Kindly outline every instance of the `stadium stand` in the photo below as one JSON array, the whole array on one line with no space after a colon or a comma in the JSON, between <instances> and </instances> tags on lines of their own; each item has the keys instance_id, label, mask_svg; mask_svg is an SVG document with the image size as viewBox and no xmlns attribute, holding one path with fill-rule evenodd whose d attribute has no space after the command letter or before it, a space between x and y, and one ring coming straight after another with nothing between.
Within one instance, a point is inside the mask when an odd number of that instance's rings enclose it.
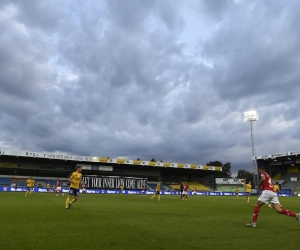
<instances>
[{"instance_id":1,"label":"stadium stand","mask_svg":"<svg viewBox=\"0 0 300 250\"><path fill-rule=\"evenodd\" d=\"M278 177L273 179L275 182L279 182L279 183L281 187L281 193L292 193L296 192L296 194L300 193L300 172L289 172L291 173L287 173L279 179ZM295 179L296 177L296 181ZM293 179L295 180L292 180Z\"/></svg>"},{"instance_id":2,"label":"stadium stand","mask_svg":"<svg viewBox=\"0 0 300 250\"><path fill-rule=\"evenodd\" d=\"M178 190L180 190L180 184L170 184L169 186L174 190L180 191Z\"/></svg>"},{"instance_id":3,"label":"stadium stand","mask_svg":"<svg viewBox=\"0 0 300 250\"><path fill-rule=\"evenodd\" d=\"M173 190L169 185L163 184L161 186L161 190L164 191L172 191Z\"/></svg>"},{"instance_id":4,"label":"stadium stand","mask_svg":"<svg viewBox=\"0 0 300 250\"><path fill-rule=\"evenodd\" d=\"M211 191L211 189L204 185L196 182L187 182L188 186L189 184L189 189L192 190L194 190L195 187L197 191Z\"/></svg>"},{"instance_id":5,"label":"stadium stand","mask_svg":"<svg viewBox=\"0 0 300 250\"><path fill-rule=\"evenodd\" d=\"M211 188L208 187L200 183L194 182L187 182L187 183L189 186L189 190L194 190L195 186L197 191L211 191ZM169 186L174 190L180 190L180 184L170 184Z\"/></svg>"},{"instance_id":6,"label":"stadium stand","mask_svg":"<svg viewBox=\"0 0 300 250\"><path fill-rule=\"evenodd\" d=\"M282 187L286 188L290 188L295 186L300 185L300 172L296 172L298 173L288 173L284 175L284 176L279 179L281 180L275 180L278 181L280 184L281 182L281 187L284 188ZM297 178L297 181L291 181L291 178Z\"/></svg>"},{"instance_id":7,"label":"stadium stand","mask_svg":"<svg viewBox=\"0 0 300 250\"><path fill-rule=\"evenodd\" d=\"M156 187L158 182L148 182L147 184L148 186L147 190L151 191L156 190ZM161 190L164 191L173 191L173 188L169 185L165 184L161 184Z\"/></svg>"},{"instance_id":8,"label":"stadium stand","mask_svg":"<svg viewBox=\"0 0 300 250\"><path fill-rule=\"evenodd\" d=\"M237 186L227 185L223 185L221 186L217 186L216 191L221 192L235 192L235 189ZM239 186L238 185L239 192L245 192L245 190L243 186Z\"/></svg>"},{"instance_id":9,"label":"stadium stand","mask_svg":"<svg viewBox=\"0 0 300 250\"><path fill-rule=\"evenodd\" d=\"M12 180L14 177L17 181L18 187L26 187L26 182L24 181L30 177L20 176L0 176L0 186L9 186L13 184ZM38 187L46 187L46 184L49 183L51 187L56 184L57 178L47 178L33 177L35 180L36 181L35 186ZM66 178L60 178L62 185L62 187L68 187L68 181L70 181Z\"/></svg>"},{"instance_id":10,"label":"stadium stand","mask_svg":"<svg viewBox=\"0 0 300 250\"><path fill-rule=\"evenodd\" d=\"M147 183L148 187L148 190L152 191L156 189L157 182L149 182Z\"/></svg>"},{"instance_id":11,"label":"stadium stand","mask_svg":"<svg viewBox=\"0 0 300 250\"><path fill-rule=\"evenodd\" d=\"M12 184L12 179L10 178L0 177L0 186L8 186Z\"/></svg>"},{"instance_id":12,"label":"stadium stand","mask_svg":"<svg viewBox=\"0 0 300 250\"><path fill-rule=\"evenodd\" d=\"M30 176L14 176L0 175L0 186L9 186L16 182L17 182L18 187L26 187L26 181ZM52 188L55 184L56 186L57 178L55 177L39 177L31 176L36 182L35 183L35 187L38 187L45 188L47 184L48 182ZM195 186L198 191L211 191L211 189L202 184L195 182L188 182L189 186L189 190L193 190ZM163 183L161 186L161 190L164 191L169 191L180 190L180 184L171 184ZM146 190L152 191L156 189L156 186L158 182L150 182L148 181L146 188ZM69 185L69 179L67 178L60 178L62 186L63 187L68 187Z\"/></svg>"},{"instance_id":13,"label":"stadium stand","mask_svg":"<svg viewBox=\"0 0 300 250\"><path fill-rule=\"evenodd\" d=\"M25 180L21 179L22 180L18 180L18 186L21 187L26 187L26 184Z\"/></svg>"}]
</instances>

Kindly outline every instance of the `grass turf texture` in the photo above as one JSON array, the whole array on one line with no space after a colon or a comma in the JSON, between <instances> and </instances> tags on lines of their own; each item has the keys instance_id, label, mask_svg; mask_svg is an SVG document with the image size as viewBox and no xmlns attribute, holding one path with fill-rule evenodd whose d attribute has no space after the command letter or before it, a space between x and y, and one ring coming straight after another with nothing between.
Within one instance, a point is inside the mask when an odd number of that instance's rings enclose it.
<instances>
[{"instance_id":1,"label":"grass turf texture","mask_svg":"<svg viewBox=\"0 0 300 250\"><path fill-rule=\"evenodd\" d=\"M36 193L24 198L24 193L9 193L1 192L0 197L1 202L0 209L1 218L0 249L45 249L106 249L165 249L256 249L298 249L300 226L295 218L277 214L273 209L269 209L265 204L261 209L257 228L248 228L244 225L251 221L254 204L258 197L251 197L250 204L246 203L246 197L210 196L189 197L188 201L183 201L177 196L161 196L161 201L157 202L157 197L150 201L151 195L144 196L138 195L81 195L78 202L74 203L69 211L64 209L66 197L45 193ZM283 197L279 199L284 206L295 212L300 212L300 197Z\"/></svg>"}]
</instances>

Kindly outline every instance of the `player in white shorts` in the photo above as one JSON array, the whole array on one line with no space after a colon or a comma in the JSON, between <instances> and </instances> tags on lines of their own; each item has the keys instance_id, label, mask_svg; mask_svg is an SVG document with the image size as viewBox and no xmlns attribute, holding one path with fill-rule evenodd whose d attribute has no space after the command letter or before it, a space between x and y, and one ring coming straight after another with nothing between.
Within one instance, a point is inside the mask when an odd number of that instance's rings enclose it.
<instances>
[{"instance_id":1,"label":"player in white shorts","mask_svg":"<svg viewBox=\"0 0 300 250\"><path fill-rule=\"evenodd\" d=\"M264 190L260 196L259 195L258 201L260 201L264 203L265 204L269 202L271 204L279 204L280 206L280 202L279 202L277 194L272 191L268 190Z\"/></svg>"},{"instance_id":2,"label":"player in white shorts","mask_svg":"<svg viewBox=\"0 0 300 250\"><path fill-rule=\"evenodd\" d=\"M58 186L56 190L58 192L56 193L61 193L61 186Z\"/></svg>"},{"instance_id":3,"label":"player in white shorts","mask_svg":"<svg viewBox=\"0 0 300 250\"><path fill-rule=\"evenodd\" d=\"M277 195L277 194L274 190L273 183L271 178L265 170L264 166L259 166L258 169L260 181L257 186L256 188L260 190L263 190L256 203L254 207L253 215L251 223L246 224L246 226L254 228L256 228L256 224L260 210L261 206L262 206L268 202L270 202L277 213L282 214L289 216L296 217L296 218L300 224L300 213L297 214L289 210L281 208L280 205Z\"/></svg>"},{"instance_id":4,"label":"player in white shorts","mask_svg":"<svg viewBox=\"0 0 300 250\"><path fill-rule=\"evenodd\" d=\"M56 192L56 196L58 196L58 193L62 193L62 196L64 196L64 193L62 191L61 182L59 178L58 177L57 182L56 187L57 185Z\"/></svg>"},{"instance_id":5,"label":"player in white shorts","mask_svg":"<svg viewBox=\"0 0 300 250\"><path fill-rule=\"evenodd\" d=\"M185 181L184 183L183 186L183 193L182 191L183 196L183 200L187 200L188 190L188 185Z\"/></svg>"}]
</instances>

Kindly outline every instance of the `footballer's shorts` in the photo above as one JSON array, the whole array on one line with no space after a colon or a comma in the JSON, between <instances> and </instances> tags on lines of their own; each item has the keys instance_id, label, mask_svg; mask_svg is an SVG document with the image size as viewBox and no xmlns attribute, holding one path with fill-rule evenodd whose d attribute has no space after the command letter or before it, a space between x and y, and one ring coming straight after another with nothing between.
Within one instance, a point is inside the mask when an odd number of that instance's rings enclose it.
<instances>
[{"instance_id":1,"label":"footballer's shorts","mask_svg":"<svg viewBox=\"0 0 300 250\"><path fill-rule=\"evenodd\" d=\"M160 191L156 191L156 194L159 195L160 195Z\"/></svg>"},{"instance_id":2,"label":"footballer's shorts","mask_svg":"<svg viewBox=\"0 0 300 250\"><path fill-rule=\"evenodd\" d=\"M72 188L70 187L69 191L69 195L79 196L79 192L80 194L79 190L80 189Z\"/></svg>"},{"instance_id":3,"label":"footballer's shorts","mask_svg":"<svg viewBox=\"0 0 300 250\"><path fill-rule=\"evenodd\" d=\"M187 195L189 193L187 191L183 191L182 193L183 195Z\"/></svg>"},{"instance_id":4,"label":"footballer's shorts","mask_svg":"<svg viewBox=\"0 0 300 250\"><path fill-rule=\"evenodd\" d=\"M264 203L268 203L268 202L272 204L280 204L279 199L278 201L278 197L276 193L269 190L264 190L259 197L258 200Z\"/></svg>"}]
</instances>

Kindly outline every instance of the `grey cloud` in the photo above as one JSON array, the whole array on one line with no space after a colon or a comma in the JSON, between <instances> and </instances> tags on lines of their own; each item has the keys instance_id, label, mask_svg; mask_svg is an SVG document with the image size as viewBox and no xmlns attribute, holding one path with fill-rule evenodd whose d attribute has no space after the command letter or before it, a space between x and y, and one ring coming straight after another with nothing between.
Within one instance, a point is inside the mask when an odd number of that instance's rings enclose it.
<instances>
[{"instance_id":1,"label":"grey cloud","mask_svg":"<svg viewBox=\"0 0 300 250\"><path fill-rule=\"evenodd\" d=\"M221 19L227 12L230 7L233 6L234 2L233 0L226 0L222 1L214 0L210 0L212 1L208 1L198 2L201 8L203 6L205 11L207 11L211 17L219 21L221 20Z\"/></svg>"},{"instance_id":2,"label":"grey cloud","mask_svg":"<svg viewBox=\"0 0 300 250\"><path fill-rule=\"evenodd\" d=\"M143 1L135 0L128 2L127 1L107 0L107 4L111 21L117 24L121 29L125 29L129 36L135 31L141 31L143 28L145 20L151 12L155 6L157 1Z\"/></svg>"},{"instance_id":3,"label":"grey cloud","mask_svg":"<svg viewBox=\"0 0 300 250\"><path fill-rule=\"evenodd\" d=\"M56 0L52 1L38 1L30 0L26 1L19 0L11 2L12 4L18 8L17 15L18 20L26 25L32 29L40 29L46 31L54 32L58 25L60 20L65 14L62 8L60 8L64 6L64 2Z\"/></svg>"},{"instance_id":4,"label":"grey cloud","mask_svg":"<svg viewBox=\"0 0 300 250\"><path fill-rule=\"evenodd\" d=\"M290 25L289 21L285 20L278 20L277 16L271 15L270 10L263 11L270 15L260 15L255 19L244 14L248 12L250 8L244 7L240 13L236 14L232 14L230 21L226 22L220 27L220 31L208 42L205 50L208 56L215 58L215 71L214 80L219 86L219 92L222 98L245 97L266 92L270 93L279 91L290 87L294 87L296 83L295 80L299 77L295 70L298 66L298 62L299 54L296 48L299 41L294 39L290 40L291 36L296 39L297 35L290 34L290 30L284 29L282 25ZM253 7L252 14L257 10ZM289 11L293 12L291 5ZM243 20L237 23L237 19ZM246 17L241 19L242 14ZM286 8L281 11L286 12ZM248 24L252 21L252 25ZM273 31L276 27L276 32ZM276 26L280 25L278 29Z\"/></svg>"},{"instance_id":5,"label":"grey cloud","mask_svg":"<svg viewBox=\"0 0 300 250\"><path fill-rule=\"evenodd\" d=\"M6 1L0 4L1 12L9 5L14 6L19 12L1 18L0 27L4 34L0 39L0 104L2 108L0 115L0 137L7 147L16 147L25 150L63 152L81 155L96 155L108 157L127 156L131 159L139 158L188 163L205 164L210 161L219 160L223 162L232 161L233 173L242 167L251 169L251 142L249 125L243 121L243 112L255 108L259 113L259 120L255 125L255 140L259 154L295 149L300 135L297 127L299 114L297 94L299 90L299 54L297 48L300 34L296 25L299 14L298 2L292 1L287 4L265 1L206 1L201 4L195 1L177 4L172 1L129 1L77 2L69 1L61 2L29 1L27 5L21 1ZM201 23L201 18L212 28L207 39L202 40L195 46L186 39L181 39L188 25L189 11L195 13ZM187 34L193 38L202 37L201 29L197 34Z\"/></svg>"}]
</instances>

